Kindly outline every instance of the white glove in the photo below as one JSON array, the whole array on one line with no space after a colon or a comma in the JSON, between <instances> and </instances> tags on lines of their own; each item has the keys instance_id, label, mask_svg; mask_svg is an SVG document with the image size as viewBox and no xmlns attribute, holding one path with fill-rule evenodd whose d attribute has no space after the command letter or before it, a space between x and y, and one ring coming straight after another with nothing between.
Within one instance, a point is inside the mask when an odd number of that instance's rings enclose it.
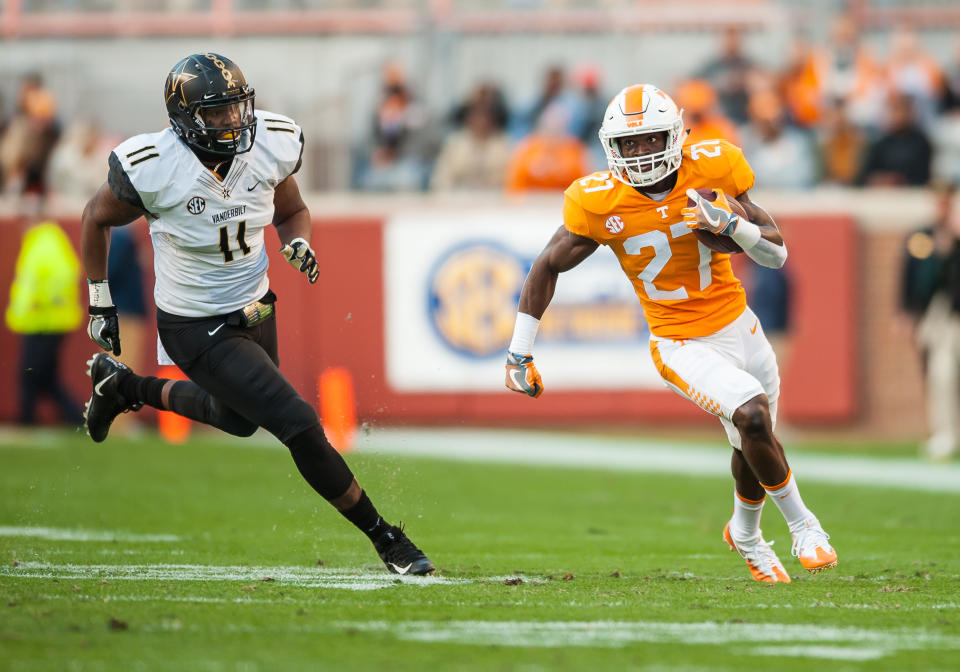
<instances>
[{"instance_id":1,"label":"white glove","mask_svg":"<svg viewBox=\"0 0 960 672\"><path fill-rule=\"evenodd\" d=\"M316 257L314 252L307 241L302 238L296 238L289 243L282 246L280 252L290 264L301 272L307 274L309 282L315 284L319 276L319 269Z\"/></svg>"}]
</instances>

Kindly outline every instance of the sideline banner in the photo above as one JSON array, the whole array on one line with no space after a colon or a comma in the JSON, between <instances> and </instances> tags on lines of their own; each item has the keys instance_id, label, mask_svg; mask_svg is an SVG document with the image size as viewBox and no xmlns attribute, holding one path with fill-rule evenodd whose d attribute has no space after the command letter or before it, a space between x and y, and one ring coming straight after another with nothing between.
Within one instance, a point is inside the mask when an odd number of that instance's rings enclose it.
<instances>
[{"instance_id":1,"label":"sideline banner","mask_svg":"<svg viewBox=\"0 0 960 672\"><path fill-rule=\"evenodd\" d=\"M511 338L521 285L534 259L560 225L559 214L506 209L483 211L424 212L394 216L386 222L384 236L384 278L386 374L391 388L406 392L503 390L505 352ZM542 321L535 347L535 359L549 389L665 389L648 351L648 331L638 299L611 251L603 246L577 268L560 275L554 298Z\"/></svg>"}]
</instances>

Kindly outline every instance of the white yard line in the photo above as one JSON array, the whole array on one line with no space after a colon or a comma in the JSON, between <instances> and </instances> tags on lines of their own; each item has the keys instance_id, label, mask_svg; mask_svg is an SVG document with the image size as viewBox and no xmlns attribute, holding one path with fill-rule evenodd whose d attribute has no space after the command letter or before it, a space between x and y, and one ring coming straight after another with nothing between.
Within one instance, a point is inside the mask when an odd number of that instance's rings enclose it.
<instances>
[{"instance_id":1,"label":"white yard line","mask_svg":"<svg viewBox=\"0 0 960 672\"><path fill-rule=\"evenodd\" d=\"M458 584L470 582L465 579L429 576L425 577L401 576L385 572L359 572L351 570L330 568L214 566L185 564L118 565L80 565L31 562L21 562L14 566L0 566L0 577L54 579L97 579L113 581L198 581L202 582L219 581L274 582L278 585L289 585L308 588L333 588L349 590L373 590L404 584L421 586Z\"/></svg>"},{"instance_id":2,"label":"white yard line","mask_svg":"<svg viewBox=\"0 0 960 672\"><path fill-rule=\"evenodd\" d=\"M638 440L567 433L476 429L394 429L374 429L358 437L357 448L359 453L426 457L453 461L513 464L624 471L669 473L689 475L730 477L730 448L722 444ZM787 448L787 456L800 482L827 482L863 486L889 487L960 494L960 463L935 464L916 459L794 453Z\"/></svg>"},{"instance_id":3,"label":"white yard line","mask_svg":"<svg viewBox=\"0 0 960 672\"><path fill-rule=\"evenodd\" d=\"M0 526L0 537L26 537L57 541L132 542L174 542L179 540L179 536L167 534L137 534L113 531L97 531L80 529L25 526Z\"/></svg>"},{"instance_id":4,"label":"white yard line","mask_svg":"<svg viewBox=\"0 0 960 672\"><path fill-rule=\"evenodd\" d=\"M390 634L400 639L424 642L531 647L557 647L580 646L620 647L635 643L672 643L684 646L696 645L763 644L806 644L819 647L842 648L846 645L865 646L884 655L897 650L924 650L934 648L960 651L960 637L932 632L919 628L901 628L877 629L773 623L684 623L617 621L472 621L414 621L408 622L362 621L341 622L336 624L341 629ZM775 655L798 655L796 651Z\"/></svg>"},{"instance_id":5,"label":"white yard line","mask_svg":"<svg viewBox=\"0 0 960 672\"><path fill-rule=\"evenodd\" d=\"M847 647L807 645L805 646L764 646L745 649L743 653L749 655L768 657L804 657L834 660L859 661L875 660L885 656L892 651L883 648L871 647Z\"/></svg>"}]
</instances>

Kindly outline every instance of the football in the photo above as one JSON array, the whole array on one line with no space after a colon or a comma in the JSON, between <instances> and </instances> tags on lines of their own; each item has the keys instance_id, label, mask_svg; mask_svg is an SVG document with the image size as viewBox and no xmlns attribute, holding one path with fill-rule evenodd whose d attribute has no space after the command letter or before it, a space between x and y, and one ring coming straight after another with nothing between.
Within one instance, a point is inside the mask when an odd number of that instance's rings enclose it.
<instances>
[{"instance_id":1,"label":"football","mask_svg":"<svg viewBox=\"0 0 960 672\"><path fill-rule=\"evenodd\" d=\"M743 252L742 248L729 236L719 235L703 229L694 229L693 232L699 242L717 252L732 254ZM745 219L749 219L741 204L734 198L728 195L727 200L733 211ZM713 189L697 189L698 193L708 201L714 201L717 196ZM688 198L686 206L690 207L694 205L693 201Z\"/></svg>"}]
</instances>

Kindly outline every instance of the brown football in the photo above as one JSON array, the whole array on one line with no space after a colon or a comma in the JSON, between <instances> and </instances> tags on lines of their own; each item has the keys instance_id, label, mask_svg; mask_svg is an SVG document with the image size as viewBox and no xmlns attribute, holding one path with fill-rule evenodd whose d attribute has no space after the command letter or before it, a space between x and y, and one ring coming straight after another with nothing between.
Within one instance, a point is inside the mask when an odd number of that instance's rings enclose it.
<instances>
[{"instance_id":1,"label":"brown football","mask_svg":"<svg viewBox=\"0 0 960 672\"><path fill-rule=\"evenodd\" d=\"M715 251L723 253L732 254L743 252L742 248L731 238L725 235L719 235L703 229L694 229L693 233L701 243ZM747 214L740 203L733 196L727 195L727 200L733 211L745 219L748 219ZM708 201L716 201L716 192L712 189L697 189L698 193ZM690 207L694 205L693 201L688 198L686 206Z\"/></svg>"}]
</instances>

